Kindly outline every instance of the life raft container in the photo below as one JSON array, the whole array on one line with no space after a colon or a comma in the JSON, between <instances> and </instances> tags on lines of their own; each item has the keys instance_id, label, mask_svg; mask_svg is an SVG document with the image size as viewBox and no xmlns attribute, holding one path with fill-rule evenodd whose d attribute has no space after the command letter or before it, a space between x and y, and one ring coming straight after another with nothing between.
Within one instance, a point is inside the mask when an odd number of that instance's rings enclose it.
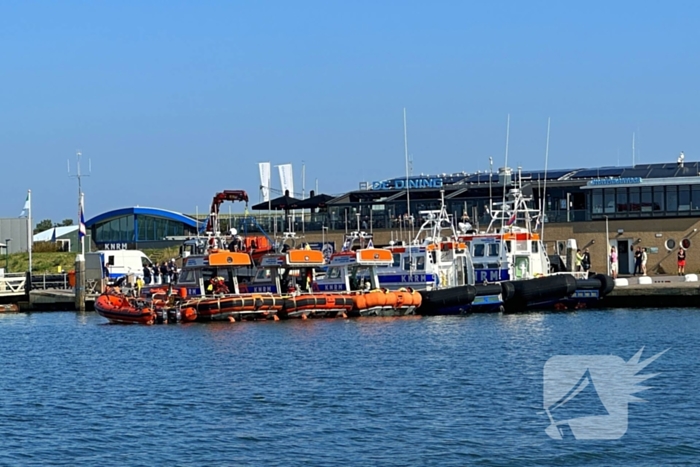
<instances>
[{"instance_id":1,"label":"life raft container","mask_svg":"<svg viewBox=\"0 0 700 467\"><path fill-rule=\"evenodd\" d=\"M113 291L109 291L98 296L95 302L95 309L98 314L106 318L112 323L131 324L143 324L150 325L154 323L155 317L155 313L152 308L143 304L139 301Z\"/></svg>"}]
</instances>

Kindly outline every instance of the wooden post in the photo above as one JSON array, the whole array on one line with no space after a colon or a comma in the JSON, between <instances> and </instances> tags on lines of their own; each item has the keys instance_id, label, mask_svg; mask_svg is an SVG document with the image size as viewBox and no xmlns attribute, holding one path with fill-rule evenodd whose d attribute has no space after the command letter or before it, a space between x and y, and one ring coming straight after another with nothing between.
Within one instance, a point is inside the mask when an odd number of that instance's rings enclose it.
<instances>
[{"instance_id":1,"label":"wooden post","mask_svg":"<svg viewBox=\"0 0 700 467\"><path fill-rule=\"evenodd\" d=\"M76 311L84 312L86 309L86 289L85 266L85 259L82 254L78 254L76 258L75 267L75 305Z\"/></svg>"}]
</instances>

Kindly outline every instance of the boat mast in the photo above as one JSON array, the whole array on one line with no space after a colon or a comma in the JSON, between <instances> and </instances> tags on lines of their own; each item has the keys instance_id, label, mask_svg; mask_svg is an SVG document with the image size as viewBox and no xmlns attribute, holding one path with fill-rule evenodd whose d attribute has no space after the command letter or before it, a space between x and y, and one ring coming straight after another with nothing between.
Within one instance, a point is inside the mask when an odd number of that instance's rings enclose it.
<instances>
[{"instance_id":1,"label":"boat mast","mask_svg":"<svg viewBox=\"0 0 700 467\"><path fill-rule=\"evenodd\" d=\"M551 117L548 117L547 134L546 142L545 161L544 179L543 186L542 202L541 221L541 227L540 240L544 246L544 229L546 206L546 194L547 178L548 160L548 156L550 136L550 125Z\"/></svg>"},{"instance_id":2,"label":"boat mast","mask_svg":"<svg viewBox=\"0 0 700 467\"><path fill-rule=\"evenodd\" d=\"M506 175L509 174L508 167L509 132L510 118L510 114L508 114L507 119L506 145L505 148L505 161L503 183L503 188L501 210L500 214L501 218L500 238L499 257L503 254L504 246L504 218L506 214L506 207L505 203L506 199ZM499 262L499 276L501 267L500 260Z\"/></svg>"},{"instance_id":3,"label":"boat mast","mask_svg":"<svg viewBox=\"0 0 700 467\"><path fill-rule=\"evenodd\" d=\"M406 191L407 209L407 213L409 224L411 220L410 193L409 184L409 162L408 158L407 135L406 110L404 106L403 112L404 134L405 163L406 177ZM413 232L411 227L411 237ZM409 235L409 243L411 238Z\"/></svg>"}]
</instances>

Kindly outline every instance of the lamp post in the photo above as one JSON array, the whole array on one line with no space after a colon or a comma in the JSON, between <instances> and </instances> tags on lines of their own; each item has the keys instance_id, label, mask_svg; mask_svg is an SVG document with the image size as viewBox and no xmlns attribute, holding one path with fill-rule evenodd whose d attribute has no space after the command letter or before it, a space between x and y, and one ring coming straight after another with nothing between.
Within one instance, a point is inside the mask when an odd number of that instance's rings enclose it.
<instances>
[{"instance_id":1,"label":"lamp post","mask_svg":"<svg viewBox=\"0 0 700 467\"><path fill-rule=\"evenodd\" d=\"M11 239L5 239L5 256L6 262L5 269L9 274L9 251Z\"/></svg>"}]
</instances>

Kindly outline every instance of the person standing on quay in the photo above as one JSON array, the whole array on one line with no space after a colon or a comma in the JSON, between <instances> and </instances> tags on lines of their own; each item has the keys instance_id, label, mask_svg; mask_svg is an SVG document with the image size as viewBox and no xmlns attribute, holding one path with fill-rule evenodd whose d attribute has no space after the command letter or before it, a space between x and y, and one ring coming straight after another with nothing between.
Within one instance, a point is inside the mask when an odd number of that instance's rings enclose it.
<instances>
[{"instance_id":1,"label":"person standing on quay","mask_svg":"<svg viewBox=\"0 0 700 467\"><path fill-rule=\"evenodd\" d=\"M677 257L678 271L678 275L683 275L685 274L685 270L686 254L684 248L681 246L678 251Z\"/></svg>"},{"instance_id":2,"label":"person standing on quay","mask_svg":"<svg viewBox=\"0 0 700 467\"><path fill-rule=\"evenodd\" d=\"M641 274L642 272L642 252L640 247L638 247L635 252L634 256L635 260L635 263L633 275L636 275L637 273Z\"/></svg>"},{"instance_id":3,"label":"person standing on quay","mask_svg":"<svg viewBox=\"0 0 700 467\"><path fill-rule=\"evenodd\" d=\"M647 274L647 271L646 266L648 257L647 248L643 248L642 251L642 271L644 276L648 275Z\"/></svg>"},{"instance_id":4,"label":"person standing on quay","mask_svg":"<svg viewBox=\"0 0 700 467\"><path fill-rule=\"evenodd\" d=\"M613 279L617 279L618 269L618 255L615 246L611 247L609 259L610 264L611 268L611 272Z\"/></svg>"}]
</instances>

